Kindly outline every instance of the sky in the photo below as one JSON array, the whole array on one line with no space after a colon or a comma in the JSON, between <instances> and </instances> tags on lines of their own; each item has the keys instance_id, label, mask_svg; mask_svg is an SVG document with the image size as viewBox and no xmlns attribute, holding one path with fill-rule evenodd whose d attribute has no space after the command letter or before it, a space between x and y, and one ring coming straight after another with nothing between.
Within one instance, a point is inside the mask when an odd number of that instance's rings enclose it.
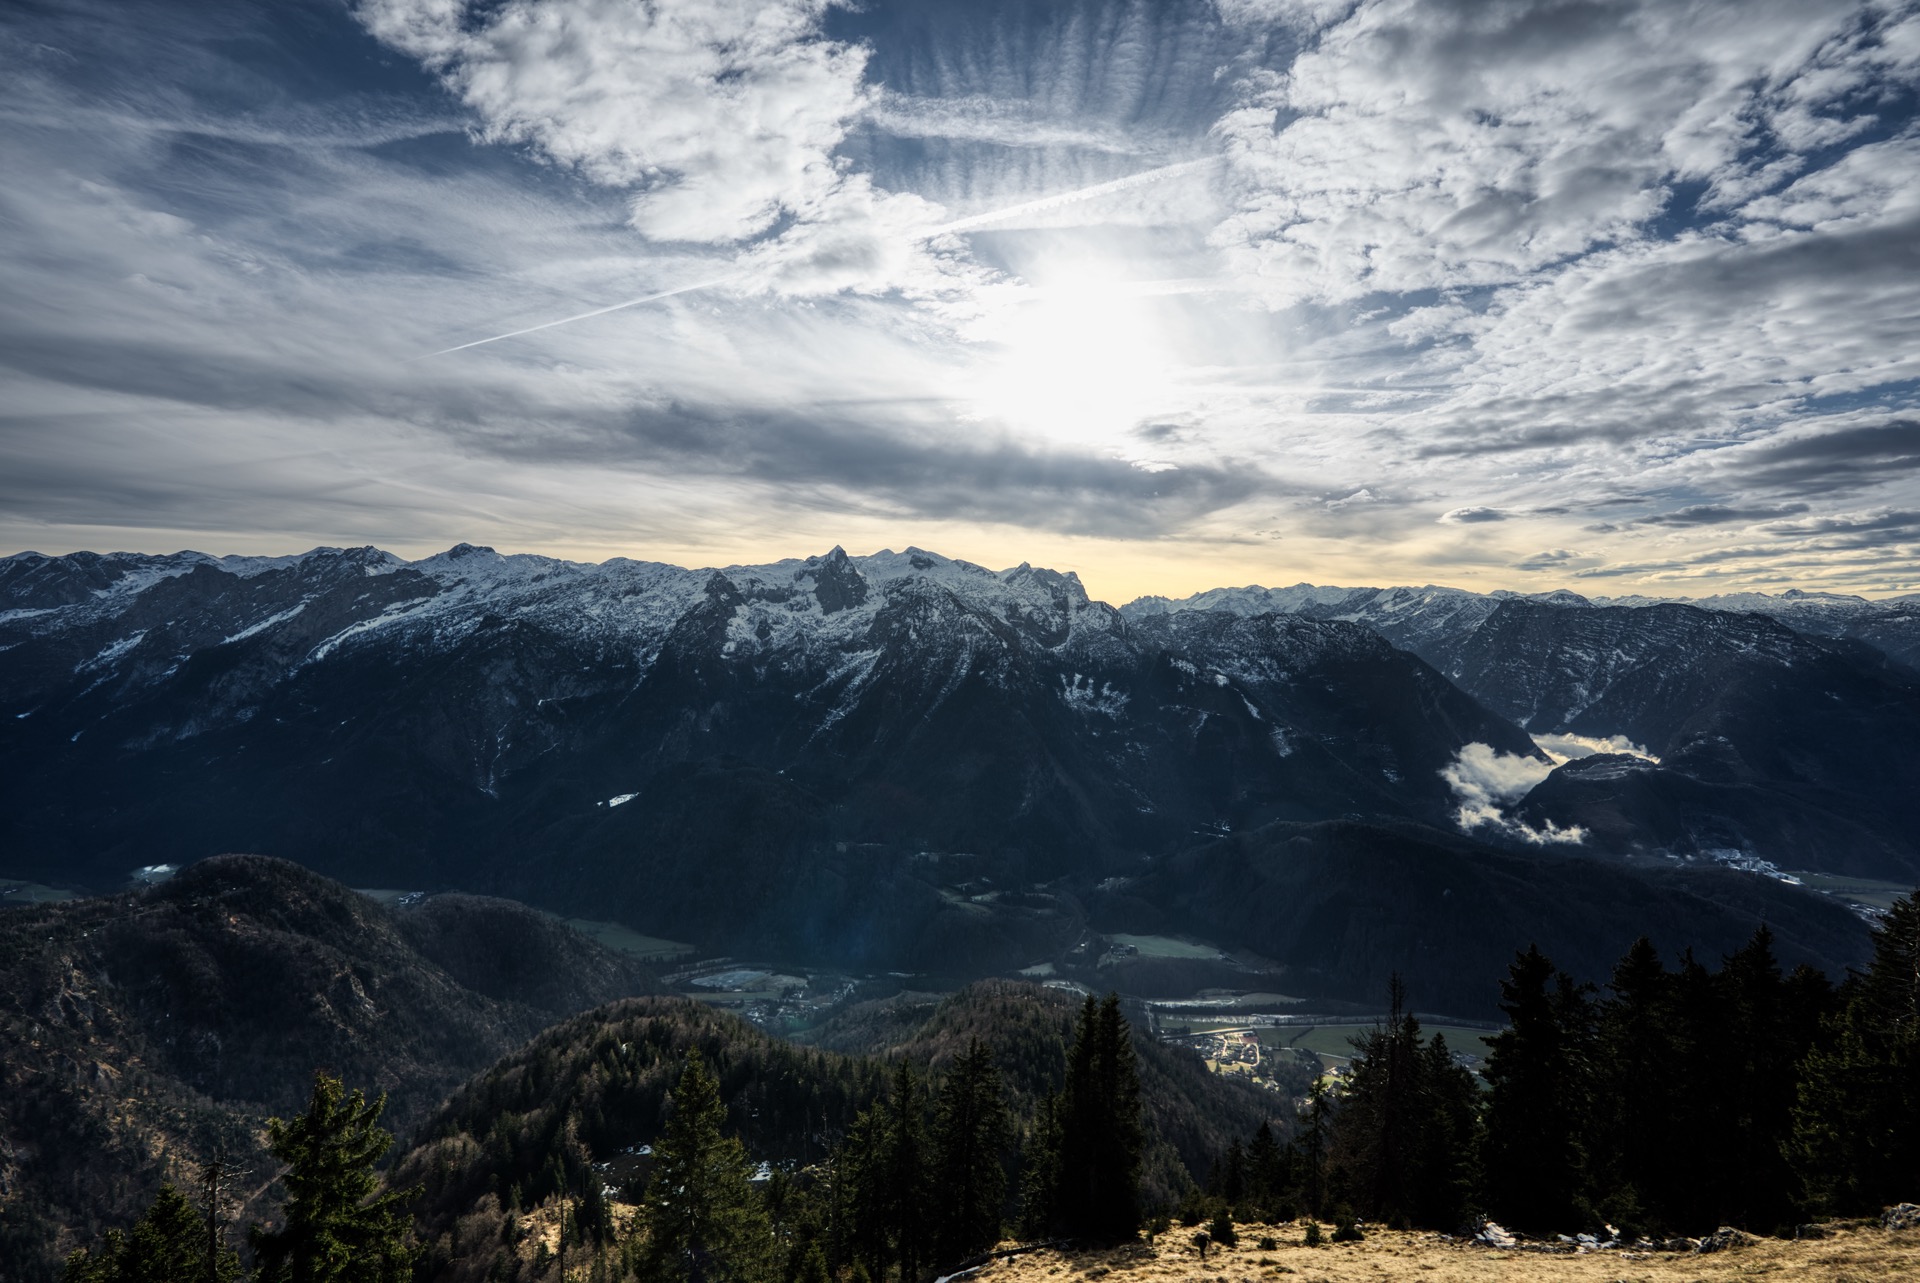
<instances>
[{"instance_id":1,"label":"sky","mask_svg":"<svg viewBox=\"0 0 1920 1283\"><path fill-rule=\"evenodd\" d=\"M371 543L413 557L464 542L592 560L618 555L706 566L915 545L986 564L1071 568L1108 601L1243 583L1407 584L1687 596L1793 587L1891 596L1920 589L1920 0L1164 0L1154 3L759 0L10 0L0 22L0 549L271 552Z\"/></svg>"}]
</instances>

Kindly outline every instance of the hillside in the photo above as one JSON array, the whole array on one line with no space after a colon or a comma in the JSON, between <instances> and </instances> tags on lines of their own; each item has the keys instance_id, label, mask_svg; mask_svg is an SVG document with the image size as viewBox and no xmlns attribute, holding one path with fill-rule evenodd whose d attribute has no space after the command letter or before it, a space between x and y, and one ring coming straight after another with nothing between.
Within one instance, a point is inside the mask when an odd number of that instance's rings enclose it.
<instances>
[{"instance_id":1,"label":"hillside","mask_svg":"<svg viewBox=\"0 0 1920 1283\"><path fill-rule=\"evenodd\" d=\"M1029 1119L1046 1093L1059 1088L1063 1077L1059 1049L1080 1006L1075 992L1012 981L984 981L952 995L907 995L851 1008L799 1038L804 1042L841 1052L893 1059L903 1056L941 1068L975 1038L994 1047L1018 1115ZM1146 1174L1148 1202L1171 1205L1189 1180L1204 1180L1210 1163L1233 1141L1251 1134L1263 1120L1291 1123L1291 1100L1234 1078L1215 1075L1193 1053L1156 1042L1142 1034L1143 1022L1134 1022L1134 1033L1151 1143ZM1293 1085L1295 1094L1304 1094L1312 1079L1303 1073Z\"/></svg>"},{"instance_id":2,"label":"hillside","mask_svg":"<svg viewBox=\"0 0 1920 1283\"><path fill-rule=\"evenodd\" d=\"M592 1165L615 1192L615 1219L645 1166L637 1152L658 1138L668 1097L690 1047L697 1047L717 1071L730 1122L755 1160L796 1168L826 1158L856 1114L882 1089L889 1061L903 1056L929 1064L936 1077L970 1037L994 1047L1017 1122L1030 1122L1040 1097L1063 1081L1065 1037L1078 1004L1073 995L1025 984L997 981L939 999L912 995L855 1008L815 1034L816 1047L797 1047L696 1002L657 998L628 1000L559 1024L463 1086L420 1131L420 1140L399 1162L395 1179L425 1186L417 1208L423 1240L431 1244L436 1278L475 1279L494 1267L506 1210L519 1208L528 1226L551 1221L557 1156ZM1152 1202L1170 1203L1227 1143L1291 1107L1278 1095L1213 1076L1192 1055L1136 1038L1150 1136L1145 1192Z\"/></svg>"},{"instance_id":3,"label":"hillside","mask_svg":"<svg viewBox=\"0 0 1920 1283\"><path fill-rule=\"evenodd\" d=\"M224 855L200 862L147 892L0 911L0 1187L7 1189L11 1249L23 1258L92 1238L145 1203L161 1179L185 1179L218 1144L238 1168L237 1189L249 1211L258 1211L275 1169L258 1148L261 1121L301 1108L316 1066L389 1096L388 1124L403 1132L427 1114L453 1085L562 1015L652 986L645 970L524 906L460 897L398 912L284 860Z\"/></svg>"},{"instance_id":4,"label":"hillside","mask_svg":"<svg viewBox=\"0 0 1920 1283\"><path fill-rule=\"evenodd\" d=\"M1279 966L1283 991L1379 1002L1394 971L1408 980L1420 1008L1483 1017L1495 1015L1498 978L1515 952L1537 943L1578 976L1602 979L1633 940L1644 934L1713 956L1739 948L1759 920L1770 924L1787 965L1805 963L1839 976L1868 956L1868 928L1839 903L1779 882L1708 865L1669 863L1632 870L1570 853L1500 851L1430 828L1347 821L1311 825L1278 823L1192 847L1155 864L1113 892L1114 912L1133 924L1151 909L1153 929L1208 930L1218 944L1253 951ZM1098 904L1091 919L1097 927L1109 921Z\"/></svg>"}]
</instances>

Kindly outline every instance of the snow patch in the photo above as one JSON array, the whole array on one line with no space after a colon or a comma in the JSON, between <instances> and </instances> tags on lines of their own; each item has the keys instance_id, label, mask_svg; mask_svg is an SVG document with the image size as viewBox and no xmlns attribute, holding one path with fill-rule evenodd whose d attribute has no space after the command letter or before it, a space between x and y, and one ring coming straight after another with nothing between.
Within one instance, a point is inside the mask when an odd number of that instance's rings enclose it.
<instances>
[{"instance_id":1,"label":"snow patch","mask_svg":"<svg viewBox=\"0 0 1920 1283\"><path fill-rule=\"evenodd\" d=\"M78 673L111 664L135 648L147 634L145 630L140 630L126 637L111 643L92 658L76 665L74 671Z\"/></svg>"},{"instance_id":2,"label":"snow patch","mask_svg":"<svg viewBox=\"0 0 1920 1283\"><path fill-rule=\"evenodd\" d=\"M1129 696L1106 682L1097 683L1093 677L1074 674L1061 676L1061 698L1069 707L1086 714L1100 713L1117 718L1122 714L1129 701Z\"/></svg>"},{"instance_id":3,"label":"snow patch","mask_svg":"<svg viewBox=\"0 0 1920 1283\"><path fill-rule=\"evenodd\" d=\"M270 627L293 618L303 611L307 603L302 601L291 608L268 617L224 639L220 644L225 645L236 643L256 635Z\"/></svg>"}]
</instances>

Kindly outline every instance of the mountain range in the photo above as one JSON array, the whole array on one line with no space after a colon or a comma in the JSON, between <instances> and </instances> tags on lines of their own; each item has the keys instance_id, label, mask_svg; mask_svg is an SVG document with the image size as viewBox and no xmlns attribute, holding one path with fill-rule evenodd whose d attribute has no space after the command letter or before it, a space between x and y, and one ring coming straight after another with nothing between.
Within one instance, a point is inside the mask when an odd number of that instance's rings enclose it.
<instances>
[{"instance_id":1,"label":"mountain range","mask_svg":"<svg viewBox=\"0 0 1920 1283\"><path fill-rule=\"evenodd\" d=\"M1908 881L1920 875L1920 802L1908 784L1920 759L1920 680L1898 642L1914 603L1778 597L1771 612L1432 589L1238 589L1114 608L1089 598L1077 577L1026 565L998 572L916 549L701 571L621 559L593 565L463 546L412 563L370 547L275 558L20 553L0 565L0 873L101 890L132 871L238 849L284 856L357 885L499 894L732 952L965 979L1063 959L1093 932L1178 928L1313 992L1374 998L1385 957L1424 957L1438 992L1487 974L1480 952L1591 929L1596 957L1618 956L1652 901L1704 945L1766 916L1802 960L1843 967L1865 938L1841 906L1752 871L1804 870ZM1415 852L1447 871L1475 912L1390 895L1379 880Z\"/></svg>"}]
</instances>

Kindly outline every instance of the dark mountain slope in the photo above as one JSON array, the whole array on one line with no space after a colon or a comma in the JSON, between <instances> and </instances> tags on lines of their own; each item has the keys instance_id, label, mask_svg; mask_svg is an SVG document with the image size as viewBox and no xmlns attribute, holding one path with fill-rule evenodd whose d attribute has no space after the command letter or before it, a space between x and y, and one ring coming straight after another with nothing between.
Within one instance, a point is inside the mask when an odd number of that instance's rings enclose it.
<instances>
[{"instance_id":1,"label":"dark mountain slope","mask_svg":"<svg viewBox=\"0 0 1920 1283\"><path fill-rule=\"evenodd\" d=\"M1705 611L1682 605L1570 609L1511 599L1501 604L1460 647L1450 674L1464 688L1536 733L1628 738L1660 759L1659 769L1574 764L1563 768L1528 800L1528 814L1586 826L1600 844L1616 849L1749 852L1781 865L1896 878L1920 878L1920 679L1857 643L1809 638L1762 616Z\"/></svg>"},{"instance_id":2,"label":"dark mountain slope","mask_svg":"<svg viewBox=\"0 0 1920 1283\"><path fill-rule=\"evenodd\" d=\"M1537 942L1573 975L1602 979L1636 937L1647 934L1669 950L1691 945L1709 957L1742 945L1760 920L1773 927L1778 952L1786 966L1805 961L1835 976L1867 956L1866 926L1834 902L1777 882L1717 868L1625 869L1576 856L1498 851L1442 832L1350 822L1314 825L1276 824L1193 848L1160 864L1129 890L1168 907L1174 921L1227 946L1251 949L1283 966L1295 992L1377 1002L1395 971L1408 979L1419 1007L1469 1016L1495 1016L1499 980L1515 952Z\"/></svg>"},{"instance_id":3,"label":"dark mountain slope","mask_svg":"<svg viewBox=\"0 0 1920 1283\"><path fill-rule=\"evenodd\" d=\"M357 893L282 860L225 855L203 861L149 892L0 911L0 1179L15 1207L31 1208L54 1248L72 1231L93 1239L104 1225L124 1223L162 1178L183 1178L220 1143L239 1166L243 1196L263 1196L273 1169L258 1149L260 1121L301 1107L315 1067L328 1067L356 1085L389 1093L389 1123L404 1129L436 1105L449 1087L561 1015L651 986L646 972L546 917L521 906L463 898L395 914ZM471 961L493 952L525 967L504 986Z\"/></svg>"},{"instance_id":4,"label":"dark mountain slope","mask_svg":"<svg viewBox=\"0 0 1920 1283\"><path fill-rule=\"evenodd\" d=\"M362 884L497 891L727 948L747 941L850 965L927 965L925 942L972 974L1028 961L1063 929L1058 915L957 909L915 858L966 859L997 887L1104 874L1225 827L1376 812L1443 823L1451 803L1437 770L1472 740L1528 754L1528 739L1356 624L1191 614L1132 627L1068 576L1026 566L1000 573L914 551L695 572L623 561L584 566L463 547L411 564L367 548L232 565L188 554L143 564L69 602L104 571L76 563L23 614L0 618L0 830L16 876L111 887L134 865L238 848L270 850ZM57 567L42 565L16 577L52 583Z\"/></svg>"},{"instance_id":5,"label":"dark mountain slope","mask_svg":"<svg viewBox=\"0 0 1920 1283\"><path fill-rule=\"evenodd\" d=\"M424 1184L418 1219L434 1253L428 1273L449 1280L479 1279L493 1266L504 1207L522 1207L529 1220L550 1216L555 1155L568 1150L618 1188L641 1171L632 1152L656 1140L665 1120L667 1097L692 1046L716 1068L733 1129L757 1161L805 1163L822 1159L885 1081L887 1061L907 1056L940 1072L971 1036L995 1048L1017 1119L1029 1122L1041 1096L1059 1087L1077 996L1026 984L991 982L933 1001L916 995L860 1009L819 1036L835 1050L796 1047L699 1003L669 999L633 999L576 1017L548 1031L461 1088L426 1126L397 1169L398 1180ZM1136 1038L1152 1142L1146 1167L1149 1198L1169 1202L1226 1144L1291 1106L1275 1094L1212 1075L1192 1054Z\"/></svg>"}]
</instances>

